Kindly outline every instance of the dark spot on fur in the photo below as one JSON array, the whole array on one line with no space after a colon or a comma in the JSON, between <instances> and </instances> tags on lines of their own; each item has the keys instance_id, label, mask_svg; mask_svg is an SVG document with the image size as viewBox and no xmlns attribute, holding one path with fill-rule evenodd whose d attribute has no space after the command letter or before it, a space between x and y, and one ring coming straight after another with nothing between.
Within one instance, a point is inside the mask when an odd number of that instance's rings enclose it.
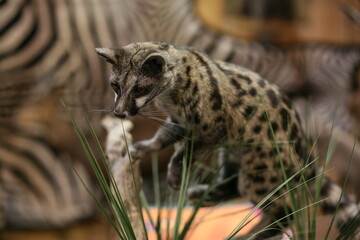
<instances>
[{"instance_id":1,"label":"dark spot on fur","mask_svg":"<svg viewBox=\"0 0 360 240\"><path fill-rule=\"evenodd\" d=\"M241 99L239 99L231 103L231 107L236 108L242 105L243 104L243 100Z\"/></svg>"},{"instance_id":2,"label":"dark spot on fur","mask_svg":"<svg viewBox=\"0 0 360 240\"><path fill-rule=\"evenodd\" d=\"M209 78L209 82L212 89L212 92L210 96L210 101L214 101L213 102L212 110L217 111L221 109L222 105L222 98L219 89L218 83L218 79L216 79L213 73L212 68L211 69L208 63L208 60L205 60L204 56L201 54L195 51L189 51L189 53L193 54L197 59L206 69L207 74Z\"/></svg>"},{"instance_id":3,"label":"dark spot on fur","mask_svg":"<svg viewBox=\"0 0 360 240\"><path fill-rule=\"evenodd\" d=\"M245 128L239 128L238 130L238 134L241 135L243 135L245 132Z\"/></svg>"},{"instance_id":4,"label":"dark spot on fur","mask_svg":"<svg viewBox=\"0 0 360 240\"><path fill-rule=\"evenodd\" d=\"M262 158L266 157L266 153L264 152L260 152L259 155L260 158Z\"/></svg>"},{"instance_id":5,"label":"dark spot on fur","mask_svg":"<svg viewBox=\"0 0 360 240\"><path fill-rule=\"evenodd\" d=\"M245 145L252 146L254 143L254 139L252 138L248 138L250 139L247 139L245 143L247 144Z\"/></svg>"},{"instance_id":6,"label":"dark spot on fur","mask_svg":"<svg viewBox=\"0 0 360 240\"><path fill-rule=\"evenodd\" d=\"M199 98L195 99L194 99L189 103L190 107L190 110L195 111L199 102Z\"/></svg>"},{"instance_id":7,"label":"dark spot on fur","mask_svg":"<svg viewBox=\"0 0 360 240\"><path fill-rule=\"evenodd\" d=\"M198 90L198 86L197 83L194 83L194 86L192 90L192 94L195 95L197 94L199 89Z\"/></svg>"},{"instance_id":8,"label":"dark spot on fur","mask_svg":"<svg viewBox=\"0 0 360 240\"><path fill-rule=\"evenodd\" d=\"M189 77L190 77L191 68L188 64L188 66L186 66L186 76Z\"/></svg>"},{"instance_id":9,"label":"dark spot on fur","mask_svg":"<svg viewBox=\"0 0 360 240\"><path fill-rule=\"evenodd\" d=\"M272 107L275 108L277 107L279 102L277 97L275 91L271 89L268 89L266 92L267 95L270 101Z\"/></svg>"},{"instance_id":10,"label":"dark spot on fur","mask_svg":"<svg viewBox=\"0 0 360 240\"><path fill-rule=\"evenodd\" d=\"M281 159L277 159L273 164L274 169L278 169L278 170L283 168L284 166L284 169L287 168L288 163L285 161ZM277 151L272 150L271 152L274 154L277 154Z\"/></svg>"},{"instance_id":11,"label":"dark spot on fur","mask_svg":"<svg viewBox=\"0 0 360 240\"><path fill-rule=\"evenodd\" d=\"M182 60L183 63L186 63L187 62L187 58L185 57L183 57Z\"/></svg>"},{"instance_id":12,"label":"dark spot on fur","mask_svg":"<svg viewBox=\"0 0 360 240\"><path fill-rule=\"evenodd\" d=\"M240 74L237 74L237 77L244 80L249 84L251 84L252 80L251 81L250 77Z\"/></svg>"},{"instance_id":13,"label":"dark spot on fur","mask_svg":"<svg viewBox=\"0 0 360 240\"><path fill-rule=\"evenodd\" d=\"M268 191L268 189L266 188L260 188L255 190L255 194L258 196L263 196L267 195Z\"/></svg>"},{"instance_id":14,"label":"dark spot on fur","mask_svg":"<svg viewBox=\"0 0 360 240\"><path fill-rule=\"evenodd\" d=\"M240 98L248 94L246 92L244 89L239 89L236 94L236 97Z\"/></svg>"},{"instance_id":15,"label":"dark spot on fur","mask_svg":"<svg viewBox=\"0 0 360 240\"><path fill-rule=\"evenodd\" d=\"M271 158L277 155L277 152L272 150L270 150L268 154L269 157Z\"/></svg>"},{"instance_id":16,"label":"dark spot on fur","mask_svg":"<svg viewBox=\"0 0 360 240\"><path fill-rule=\"evenodd\" d=\"M265 182L265 178L262 176L257 174L252 176L252 181L258 183L264 183Z\"/></svg>"},{"instance_id":17,"label":"dark spot on fur","mask_svg":"<svg viewBox=\"0 0 360 240\"><path fill-rule=\"evenodd\" d=\"M199 124L201 121L199 114L196 112L188 115L187 114L187 119L190 123Z\"/></svg>"},{"instance_id":18,"label":"dark spot on fur","mask_svg":"<svg viewBox=\"0 0 360 240\"><path fill-rule=\"evenodd\" d=\"M218 116L215 120L215 123L224 122L225 120L222 116Z\"/></svg>"},{"instance_id":19,"label":"dark spot on fur","mask_svg":"<svg viewBox=\"0 0 360 240\"><path fill-rule=\"evenodd\" d=\"M271 121L271 127L274 133L276 133L277 132L279 128L278 123L273 121L272 123Z\"/></svg>"},{"instance_id":20,"label":"dark spot on fur","mask_svg":"<svg viewBox=\"0 0 360 240\"><path fill-rule=\"evenodd\" d=\"M237 89L241 89L241 85L233 78L231 78L230 81L231 85L232 85Z\"/></svg>"},{"instance_id":21,"label":"dark spot on fur","mask_svg":"<svg viewBox=\"0 0 360 240\"><path fill-rule=\"evenodd\" d=\"M212 108L215 111L220 110L222 105L222 98L219 92L217 91L213 91L210 97L210 101L213 101L214 102Z\"/></svg>"},{"instance_id":22,"label":"dark spot on fur","mask_svg":"<svg viewBox=\"0 0 360 240\"><path fill-rule=\"evenodd\" d=\"M278 182L278 180L277 176L272 176L270 179L271 184L272 183L274 183Z\"/></svg>"},{"instance_id":23,"label":"dark spot on fur","mask_svg":"<svg viewBox=\"0 0 360 240\"><path fill-rule=\"evenodd\" d=\"M187 106L191 104L193 102L193 98L191 97L189 97L185 99L185 105L187 105Z\"/></svg>"},{"instance_id":24,"label":"dark spot on fur","mask_svg":"<svg viewBox=\"0 0 360 240\"><path fill-rule=\"evenodd\" d=\"M292 109L292 104L290 100L287 96L283 95L282 96L282 100L286 105L289 109Z\"/></svg>"},{"instance_id":25,"label":"dark spot on fur","mask_svg":"<svg viewBox=\"0 0 360 240\"><path fill-rule=\"evenodd\" d=\"M269 167L265 164L259 164L255 166L254 169L256 172L262 172L267 170L268 168Z\"/></svg>"},{"instance_id":26,"label":"dark spot on fur","mask_svg":"<svg viewBox=\"0 0 360 240\"><path fill-rule=\"evenodd\" d=\"M262 122L267 122L268 120L268 116L267 115L269 114L264 111L259 117L259 120Z\"/></svg>"},{"instance_id":27,"label":"dark spot on fur","mask_svg":"<svg viewBox=\"0 0 360 240\"><path fill-rule=\"evenodd\" d=\"M291 129L290 136L290 140L294 140L295 139L298 137L298 128L294 123Z\"/></svg>"},{"instance_id":28,"label":"dark spot on fur","mask_svg":"<svg viewBox=\"0 0 360 240\"><path fill-rule=\"evenodd\" d=\"M190 78L187 78L186 85L184 86L184 90L186 90L190 88L192 82Z\"/></svg>"},{"instance_id":29,"label":"dark spot on fur","mask_svg":"<svg viewBox=\"0 0 360 240\"><path fill-rule=\"evenodd\" d=\"M256 96L257 94L257 90L255 88L251 88L249 91L249 94L252 96Z\"/></svg>"},{"instance_id":30,"label":"dark spot on fur","mask_svg":"<svg viewBox=\"0 0 360 240\"><path fill-rule=\"evenodd\" d=\"M198 113L195 113L194 116L194 122L195 124L199 124L201 121L200 117Z\"/></svg>"},{"instance_id":31,"label":"dark spot on fur","mask_svg":"<svg viewBox=\"0 0 360 240\"><path fill-rule=\"evenodd\" d=\"M253 128L253 132L257 134L261 132L262 128L262 126L261 125L257 125Z\"/></svg>"},{"instance_id":32,"label":"dark spot on fur","mask_svg":"<svg viewBox=\"0 0 360 240\"><path fill-rule=\"evenodd\" d=\"M250 119L256 111L257 109L256 107L252 106L246 106L243 114L246 119Z\"/></svg>"},{"instance_id":33,"label":"dark spot on fur","mask_svg":"<svg viewBox=\"0 0 360 240\"><path fill-rule=\"evenodd\" d=\"M290 115L288 111L284 108L280 108L282 109L279 111L282 121L282 129L285 131L287 131L290 120Z\"/></svg>"},{"instance_id":34,"label":"dark spot on fur","mask_svg":"<svg viewBox=\"0 0 360 240\"><path fill-rule=\"evenodd\" d=\"M204 124L202 127L203 131L207 131L209 128L207 124Z\"/></svg>"},{"instance_id":35,"label":"dark spot on fur","mask_svg":"<svg viewBox=\"0 0 360 240\"><path fill-rule=\"evenodd\" d=\"M282 147L278 146L277 147L273 147L272 150L269 151L269 156L272 157L279 155L283 150Z\"/></svg>"},{"instance_id":36,"label":"dark spot on fur","mask_svg":"<svg viewBox=\"0 0 360 240\"><path fill-rule=\"evenodd\" d=\"M264 79L260 79L258 83L261 88L264 88L266 83Z\"/></svg>"},{"instance_id":37,"label":"dark spot on fur","mask_svg":"<svg viewBox=\"0 0 360 240\"><path fill-rule=\"evenodd\" d=\"M274 140L276 140L276 136L275 135L278 129L279 128L277 123L275 122L271 122L268 129L268 135L269 139Z\"/></svg>"},{"instance_id":38,"label":"dark spot on fur","mask_svg":"<svg viewBox=\"0 0 360 240\"><path fill-rule=\"evenodd\" d=\"M301 141L298 139L295 144L295 150L298 155L302 156L304 153L304 152Z\"/></svg>"}]
</instances>

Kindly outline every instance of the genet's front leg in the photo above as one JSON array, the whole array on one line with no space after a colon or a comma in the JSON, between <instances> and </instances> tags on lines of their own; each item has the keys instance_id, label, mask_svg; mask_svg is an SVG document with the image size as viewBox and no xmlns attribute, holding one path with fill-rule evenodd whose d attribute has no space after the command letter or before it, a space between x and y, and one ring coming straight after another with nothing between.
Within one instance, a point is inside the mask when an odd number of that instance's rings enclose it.
<instances>
[{"instance_id":1,"label":"genet's front leg","mask_svg":"<svg viewBox=\"0 0 360 240\"><path fill-rule=\"evenodd\" d=\"M174 189L179 189L181 185L181 181L182 167L185 149L185 143L181 143L181 144L174 154L172 156L168 165L167 176L167 180L169 185Z\"/></svg>"},{"instance_id":2,"label":"genet's front leg","mask_svg":"<svg viewBox=\"0 0 360 240\"><path fill-rule=\"evenodd\" d=\"M169 117L164 125L160 127L156 133L151 139L138 142L133 145L131 150L131 154L133 158L142 158L148 153L155 152L160 150L171 144L175 143L183 138L185 133L185 129L175 122Z\"/></svg>"},{"instance_id":3,"label":"genet's front leg","mask_svg":"<svg viewBox=\"0 0 360 240\"><path fill-rule=\"evenodd\" d=\"M172 156L168 165L167 175L167 179L170 186L174 189L179 189L181 185L183 165L183 160L187 161L187 164L190 164L190 160L193 162L203 154L203 149L201 144L192 142L192 140L186 140L188 141L183 141Z\"/></svg>"}]
</instances>

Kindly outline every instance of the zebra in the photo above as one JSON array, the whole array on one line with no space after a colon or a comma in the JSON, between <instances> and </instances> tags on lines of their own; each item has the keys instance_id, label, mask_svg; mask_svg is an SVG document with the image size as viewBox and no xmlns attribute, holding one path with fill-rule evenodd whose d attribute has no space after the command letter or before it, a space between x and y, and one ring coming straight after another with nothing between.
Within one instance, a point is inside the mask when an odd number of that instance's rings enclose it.
<instances>
[{"instance_id":1,"label":"zebra","mask_svg":"<svg viewBox=\"0 0 360 240\"><path fill-rule=\"evenodd\" d=\"M0 205L0 221L0 227L29 229L51 227L64 227L73 222L91 217L95 214L95 205L89 194L84 187L77 179L78 177L74 170L75 169L87 186L92 188L93 182L89 177L88 170L83 166L77 162L74 163L70 156L65 153L60 152L45 139L43 137L23 129L14 129L10 128L0 130L3 137L0 142L0 152L1 156L0 173L0 191L2 210ZM17 134L12 134L15 130Z\"/></svg>"},{"instance_id":2,"label":"zebra","mask_svg":"<svg viewBox=\"0 0 360 240\"><path fill-rule=\"evenodd\" d=\"M54 111L53 105L58 99L55 94L45 98L38 104L20 111L15 120L17 124L0 127L0 204L0 227L29 229L55 227L65 227L73 222L95 216L95 203L84 186L93 190L95 195L99 197L88 167L80 161L76 161L70 153L62 150L59 140L60 136L43 135L43 132L49 132L54 127L67 131L71 127L62 120L47 122L43 115L50 114ZM46 112L39 115L39 111L35 108L40 108ZM79 176L83 182L78 180Z\"/></svg>"},{"instance_id":3,"label":"zebra","mask_svg":"<svg viewBox=\"0 0 360 240\"><path fill-rule=\"evenodd\" d=\"M111 110L110 104L112 96L107 83L103 81L106 65L95 55L94 48L98 46L110 46L114 47L134 42L150 40L162 40L177 45L186 45L195 47L218 59L242 65L258 72L287 92L295 97L314 96L312 104L314 119L320 119L318 125L327 124L333 122L335 112L341 111L335 122L336 126L347 131L353 128L356 122L346 110L345 101L346 94L352 87L356 74L359 70L360 54L359 46L341 46L308 44L283 47L257 42L243 42L208 29L197 17L191 0L161 0L155 1L133 0L80 0L76 1L64 0L47 1L43 0L19 0L15 1L1 0L0 6L0 123L7 128L11 126L12 132L0 137L3 142L11 135L22 136L23 131L14 126L14 120L25 109L31 109L52 94L53 90L59 91L61 96L72 111L76 120L82 120L82 114L95 109ZM97 131L101 131L98 120L103 114L90 115ZM51 120L62 116L62 108L51 115ZM42 222L33 219L33 226L43 226ZM38 156L43 162L52 160L44 156ZM3 209L9 209L3 200L6 193L2 195ZM50 146L43 141L43 148L49 151ZM48 225L58 226L55 222L49 219ZM19 204L18 209L24 208L24 202ZM340 97L336 100L332 98L333 94ZM47 133L43 133L42 138L47 139ZM7 161L1 155L0 162ZM22 161L30 161L25 156ZM61 149L66 153L70 149ZM27 224L18 223L19 227ZM39 144L34 139L34 145Z\"/></svg>"}]
</instances>

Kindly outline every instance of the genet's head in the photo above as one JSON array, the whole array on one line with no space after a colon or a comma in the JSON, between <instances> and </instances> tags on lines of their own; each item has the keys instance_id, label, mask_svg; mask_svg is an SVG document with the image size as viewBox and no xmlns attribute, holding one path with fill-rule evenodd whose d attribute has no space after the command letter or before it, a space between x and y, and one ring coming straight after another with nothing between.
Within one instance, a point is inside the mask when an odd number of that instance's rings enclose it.
<instances>
[{"instance_id":1,"label":"genet's head","mask_svg":"<svg viewBox=\"0 0 360 240\"><path fill-rule=\"evenodd\" d=\"M136 115L146 104L167 89L171 88L174 81L174 74L171 70L176 63L170 57L168 50L171 46L167 44L158 42L145 42L143 43L135 43L119 48L112 49L110 48L96 48L96 52L112 65L110 72L109 82L115 93L114 113L116 117L125 118Z\"/></svg>"}]
</instances>

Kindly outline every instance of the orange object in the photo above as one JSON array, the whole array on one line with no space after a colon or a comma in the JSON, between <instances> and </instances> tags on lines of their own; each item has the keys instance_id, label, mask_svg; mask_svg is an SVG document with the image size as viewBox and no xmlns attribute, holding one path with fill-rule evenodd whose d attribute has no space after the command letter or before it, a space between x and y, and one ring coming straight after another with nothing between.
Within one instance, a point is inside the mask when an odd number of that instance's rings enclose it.
<instances>
[{"instance_id":1,"label":"orange object","mask_svg":"<svg viewBox=\"0 0 360 240\"><path fill-rule=\"evenodd\" d=\"M215 240L224 239L231 234L234 229L241 223L243 219L249 216L246 223L236 235L244 235L255 225L259 222L261 211L257 210L251 215L249 215L253 209L253 205L249 203L242 203L238 204L228 204L212 207L204 207L199 210L186 236L186 240L196 240L200 239ZM172 239L175 225L177 211L177 207L165 207L160 210L161 229L162 240ZM180 231L182 230L186 221L191 215L193 211L193 208L189 206L184 208L182 212L182 220L180 224ZM156 231L147 217L145 217L145 221L149 236L149 240L157 240ZM151 206L150 211L151 217L155 223L159 212L157 208ZM147 216L145 212L143 216Z\"/></svg>"}]
</instances>

